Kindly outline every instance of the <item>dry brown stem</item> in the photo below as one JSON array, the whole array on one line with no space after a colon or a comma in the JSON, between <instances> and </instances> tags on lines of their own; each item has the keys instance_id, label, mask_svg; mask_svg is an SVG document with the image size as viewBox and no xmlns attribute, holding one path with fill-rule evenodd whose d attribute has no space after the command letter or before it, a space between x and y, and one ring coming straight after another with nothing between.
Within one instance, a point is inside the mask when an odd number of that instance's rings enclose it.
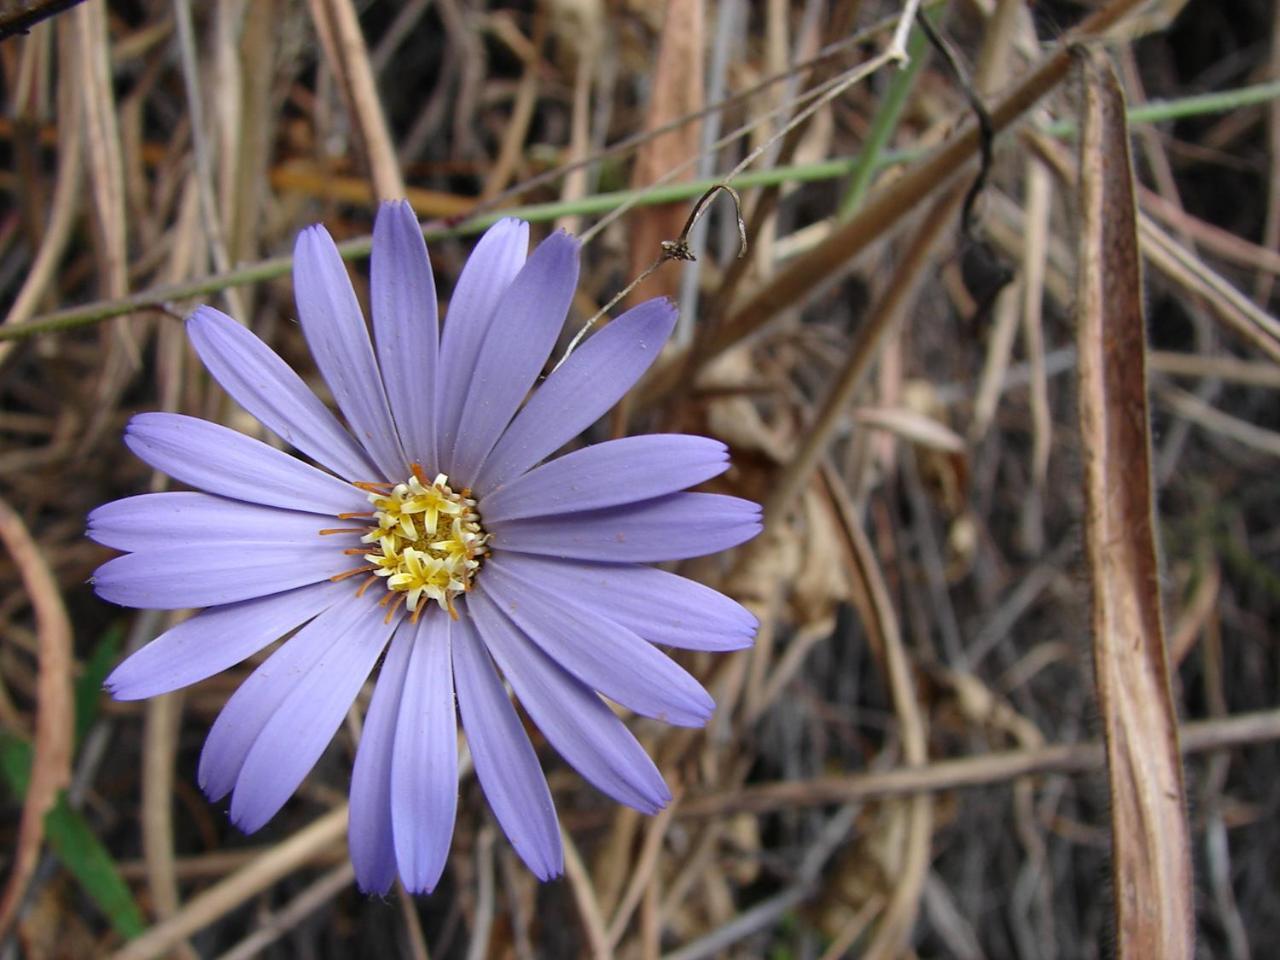
<instances>
[{"instance_id":1,"label":"dry brown stem","mask_svg":"<svg viewBox=\"0 0 1280 960\"><path fill-rule=\"evenodd\" d=\"M0 940L5 936L15 918L36 864L43 836L45 814L53 807L61 790L69 783L74 723L71 683L72 630L56 579L21 519L6 502L0 499L0 539L18 569L36 618L39 661L37 684L37 713L32 766L8 880L0 900Z\"/></svg>"},{"instance_id":2,"label":"dry brown stem","mask_svg":"<svg viewBox=\"0 0 1280 960\"><path fill-rule=\"evenodd\" d=\"M1194 954L1192 882L1176 710L1171 697L1161 607L1152 492L1140 254L1124 99L1113 71L1101 56L1080 55L1083 106L1080 171L1081 236L1079 254L1078 333L1080 422L1085 469L1086 547L1093 599L1093 649L1098 697L1105 732L1110 788L1118 956L1125 958L1189 958Z\"/></svg>"}]
</instances>

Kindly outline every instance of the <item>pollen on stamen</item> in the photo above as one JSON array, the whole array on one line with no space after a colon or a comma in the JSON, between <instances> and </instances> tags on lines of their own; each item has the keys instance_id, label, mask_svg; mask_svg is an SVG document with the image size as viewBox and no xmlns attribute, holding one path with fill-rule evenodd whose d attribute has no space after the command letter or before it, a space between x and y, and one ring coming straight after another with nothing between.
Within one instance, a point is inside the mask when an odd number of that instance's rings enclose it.
<instances>
[{"instance_id":1,"label":"pollen on stamen","mask_svg":"<svg viewBox=\"0 0 1280 960\"><path fill-rule=\"evenodd\" d=\"M369 564L342 576L370 573L357 590L362 596L379 580L387 590L377 603L386 609L388 622L403 608L415 623L433 601L456 620L460 618L454 598L469 592L488 552L489 535L484 531L470 488L455 492L442 472L431 479L421 464L411 464L409 477L402 483L358 482L353 485L365 492L373 509L369 512L340 515L340 519L362 519L368 526L328 529L321 533L360 533L360 547L345 548L344 554L362 556Z\"/></svg>"}]
</instances>

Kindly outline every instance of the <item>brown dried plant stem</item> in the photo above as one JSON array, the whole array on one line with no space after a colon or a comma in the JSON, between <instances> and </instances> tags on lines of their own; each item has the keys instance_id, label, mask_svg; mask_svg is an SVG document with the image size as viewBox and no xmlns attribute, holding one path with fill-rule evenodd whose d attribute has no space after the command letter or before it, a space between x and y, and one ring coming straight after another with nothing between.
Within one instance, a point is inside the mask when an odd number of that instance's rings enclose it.
<instances>
[{"instance_id":1,"label":"brown dried plant stem","mask_svg":"<svg viewBox=\"0 0 1280 960\"><path fill-rule=\"evenodd\" d=\"M71 684L72 630L56 579L18 514L5 502L0 499L0 539L21 576L36 618L39 659L34 756L15 848L10 853L11 871L0 901L0 940L16 917L37 861L46 814L70 779L74 722Z\"/></svg>"},{"instance_id":2,"label":"brown dried plant stem","mask_svg":"<svg viewBox=\"0 0 1280 960\"><path fill-rule=\"evenodd\" d=\"M920 767L899 767L892 770L772 782L726 792L686 798L677 815L682 820L724 816L739 813L763 814L779 810L852 803L871 799L999 785L1027 776L1091 773L1100 769L1105 761L1103 746L1095 741L992 752L980 755L933 761ZM1180 749L1188 755L1280 740L1280 708L1214 720L1189 722L1181 728Z\"/></svg>"},{"instance_id":3,"label":"brown dried plant stem","mask_svg":"<svg viewBox=\"0 0 1280 960\"><path fill-rule=\"evenodd\" d=\"M327 61L340 83L342 92L359 133L373 184L380 200L403 197L405 189L391 136L378 94L368 52L355 8L349 0L309 0L312 18Z\"/></svg>"},{"instance_id":4,"label":"brown dried plant stem","mask_svg":"<svg viewBox=\"0 0 1280 960\"><path fill-rule=\"evenodd\" d=\"M881 237L917 208L921 199L946 186L979 151L981 139L977 124L971 123L890 185L870 196L858 214L832 232L820 245L794 261L743 302L701 343L698 361L709 361L765 326L785 310L797 308L821 291L872 241ZM1097 37L1145 0L1113 0L1075 28L1066 39L989 112L992 130L1000 133L1066 77L1071 63L1070 45ZM641 388L640 404L651 404L679 386L689 371L689 349L672 354Z\"/></svg>"},{"instance_id":5,"label":"brown dried plant stem","mask_svg":"<svg viewBox=\"0 0 1280 960\"><path fill-rule=\"evenodd\" d=\"M81 98L76 86L65 78L58 85L58 164L54 191L40 248L4 320L4 324L19 324L29 320L49 290L72 234L82 197L84 158L82 142ZM12 349L12 342L0 342L0 363ZM64 39L63 48L69 46Z\"/></svg>"},{"instance_id":6,"label":"brown dried plant stem","mask_svg":"<svg viewBox=\"0 0 1280 960\"><path fill-rule=\"evenodd\" d=\"M1140 209L1137 222L1141 249L1153 268L1194 299L1200 301L1234 333L1276 362L1280 364L1280 322L1250 300L1225 277L1159 225L1153 217ZM1050 167L1064 184L1074 189L1078 178L1075 161L1064 147L1031 130L1023 132L1025 143Z\"/></svg>"},{"instance_id":7,"label":"brown dried plant stem","mask_svg":"<svg viewBox=\"0 0 1280 960\"><path fill-rule=\"evenodd\" d=\"M1171 695L1160 601L1153 514L1140 259L1136 211L1124 102L1116 75L1100 55L1080 55L1083 107L1080 170L1081 228L1078 293L1079 408L1086 502L1085 536L1093 596L1092 624L1096 681L1105 734L1111 804L1117 951L1119 958L1190 958L1194 952L1192 881L1177 722Z\"/></svg>"},{"instance_id":8,"label":"brown dried plant stem","mask_svg":"<svg viewBox=\"0 0 1280 960\"><path fill-rule=\"evenodd\" d=\"M905 250L894 274L872 313L857 329L850 345L846 362L810 429L806 431L798 451L783 468L764 507L766 523L781 522L812 477L838 425L842 420L891 332L895 330L927 276L926 266L931 261L933 249L952 224L965 194L963 187L952 190L927 210L921 219L919 229Z\"/></svg>"},{"instance_id":9,"label":"brown dried plant stem","mask_svg":"<svg viewBox=\"0 0 1280 960\"><path fill-rule=\"evenodd\" d=\"M113 955L112 960L150 960L165 954L186 937L208 925L313 859L317 852L345 841L348 811L347 804L342 804L282 842L272 847L251 863L229 875L187 902L179 912L155 925Z\"/></svg>"},{"instance_id":10,"label":"brown dried plant stem","mask_svg":"<svg viewBox=\"0 0 1280 960\"><path fill-rule=\"evenodd\" d=\"M927 763L927 730L897 617L885 578L855 509L834 470L827 469L822 472L825 490L836 508L850 575L866 604L862 613L868 632L878 638L900 732L906 769L919 768ZM899 876L883 912L874 935L864 954L870 960L892 960L906 949L917 916L930 861L933 824L933 797L922 792L909 798ZM959 189L952 194L956 199L951 214L964 195ZM939 218L949 223L950 215ZM927 237L930 230L921 231Z\"/></svg>"},{"instance_id":11,"label":"brown dried plant stem","mask_svg":"<svg viewBox=\"0 0 1280 960\"><path fill-rule=\"evenodd\" d=\"M147 868L147 884L156 917L163 920L176 914L181 906L176 872L173 839L172 807L177 744L181 726L183 693L177 692L157 697L147 703L144 735L141 826L144 858ZM174 954L184 960L199 957L189 943L180 942L174 945Z\"/></svg>"},{"instance_id":12,"label":"brown dried plant stem","mask_svg":"<svg viewBox=\"0 0 1280 960\"><path fill-rule=\"evenodd\" d=\"M566 832L563 836L565 876L571 888L590 950L590 955L598 960L611 960L614 954L610 945L607 920L602 913L591 877L570 834Z\"/></svg>"}]
</instances>

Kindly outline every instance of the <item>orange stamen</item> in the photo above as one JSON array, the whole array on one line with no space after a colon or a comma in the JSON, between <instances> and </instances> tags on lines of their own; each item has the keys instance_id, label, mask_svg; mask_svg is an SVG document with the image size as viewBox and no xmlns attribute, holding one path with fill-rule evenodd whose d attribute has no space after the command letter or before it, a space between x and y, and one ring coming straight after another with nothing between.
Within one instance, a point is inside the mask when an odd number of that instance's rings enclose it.
<instances>
[{"instance_id":1,"label":"orange stamen","mask_svg":"<svg viewBox=\"0 0 1280 960\"><path fill-rule=\"evenodd\" d=\"M346 520L361 518L371 518L375 515L373 511L364 511L362 512L350 512L337 514L337 519Z\"/></svg>"},{"instance_id":2,"label":"orange stamen","mask_svg":"<svg viewBox=\"0 0 1280 960\"><path fill-rule=\"evenodd\" d=\"M367 532L367 528L361 527L343 527L339 528L326 528L319 531L319 535L329 535L340 534L350 532L358 532L363 533Z\"/></svg>"},{"instance_id":3,"label":"orange stamen","mask_svg":"<svg viewBox=\"0 0 1280 960\"><path fill-rule=\"evenodd\" d=\"M393 488L394 485L386 482L368 482L358 481L353 483L354 486L369 493L377 494L381 494Z\"/></svg>"},{"instance_id":4,"label":"orange stamen","mask_svg":"<svg viewBox=\"0 0 1280 960\"><path fill-rule=\"evenodd\" d=\"M357 597L362 597L367 591L370 586L379 581L379 579L375 574L371 574L360 586L357 591Z\"/></svg>"},{"instance_id":5,"label":"orange stamen","mask_svg":"<svg viewBox=\"0 0 1280 960\"><path fill-rule=\"evenodd\" d=\"M427 478L422 466L416 462L411 465L411 470L414 477L424 486L431 486L431 482Z\"/></svg>"},{"instance_id":6,"label":"orange stamen","mask_svg":"<svg viewBox=\"0 0 1280 960\"><path fill-rule=\"evenodd\" d=\"M384 621L385 624L390 624L395 613L400 604L406 600L406 594L402 593L397 593L394 601L389 606Z\"/></svg>"},{"instance_id":7,"label":"orange stamen","mask_svg":"<svg viewBox=\"0 0 1280 960\"><path fill-rule=\"evenodd\" d=\"M368 546L364 547L359 547L347 548L342 551L344 555L362 555L368 553L370 548Z\"/></svg>"},{"instance_id":8,"label":"orange stamen","mask_svg":"<svg viewBox=\"0 0 1280 960\"><path fill-rule=\"evenodd\" d=\"M376 569L375 565L370 564L333 575L328 579L332 582L339 582L362 573L369 572Z\"/></svg>"}]
</instances>

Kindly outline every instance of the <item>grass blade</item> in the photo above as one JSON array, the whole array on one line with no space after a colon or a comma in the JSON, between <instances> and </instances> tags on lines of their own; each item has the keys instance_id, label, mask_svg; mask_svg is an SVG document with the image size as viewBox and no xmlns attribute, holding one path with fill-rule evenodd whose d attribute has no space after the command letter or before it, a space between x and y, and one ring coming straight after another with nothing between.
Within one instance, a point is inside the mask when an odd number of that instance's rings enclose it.
<instances>
[{"instance_id":1,"label":"grass blade","mask_svg":"<svg viewBox=\"0 0 1280 960\"><path fill-rule=\"evenodd\" d=\"M69 805L65 791L60 791L44 818L44 833L49 846L118 933L128 939L142 934L146 925L140 910L109 852L82 815ZM29 787L34 752L30 743L0 732L0 776L15 795L24 795Z\"/></svg>"}]
</instances>

